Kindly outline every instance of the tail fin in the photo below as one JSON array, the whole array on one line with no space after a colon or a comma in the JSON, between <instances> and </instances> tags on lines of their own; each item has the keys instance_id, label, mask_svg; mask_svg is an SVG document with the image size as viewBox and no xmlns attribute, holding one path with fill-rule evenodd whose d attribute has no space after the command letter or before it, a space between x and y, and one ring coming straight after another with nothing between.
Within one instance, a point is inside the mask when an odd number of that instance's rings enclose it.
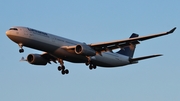
<instances>
[{"instance_id":1,"label":"tail fin","mask_svg":"<svg viewBox=\"0 0 180 101\"><path fill-rule=\"evenodd\" d=\"M133 57L136 46L136 43L138 42L132 42L134 43L130 42L129 44L131 44L129 46L125 47L119 51L117 53L127 56L129 56L131 59ZM132 38L140 36L139 35L134 33L129 37Z\"/></svg>"}]
</instances>

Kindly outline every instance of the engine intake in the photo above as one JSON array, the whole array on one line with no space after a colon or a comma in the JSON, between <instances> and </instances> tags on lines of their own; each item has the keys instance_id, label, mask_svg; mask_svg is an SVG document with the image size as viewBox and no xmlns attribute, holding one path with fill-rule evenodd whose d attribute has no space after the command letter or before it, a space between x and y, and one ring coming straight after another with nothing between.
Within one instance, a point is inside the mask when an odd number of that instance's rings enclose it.
<instances>
[{"instance_id":1,"label":"engine intake","mask_svg":"<svg viewBox=\"0 0 180 101\"><path fill-rule=\"evenodd\" d=\"M39 65L46 65L48 61L45 59L39 54L30 54L27 56L27 60L30 64Z\"/></svg>"},{"instance_id":2,"label":"engine intake","mask_svg":"<svg viewBox=\"0 0 180 101\"><path fill-rule=\"evenodd\" d=\"M89 56L93 56L96 55L96 51L89 46L85 44L81 44L83 45L77 45L75 49L75 53L78 54Z\"/></svg>"}]
</instances>

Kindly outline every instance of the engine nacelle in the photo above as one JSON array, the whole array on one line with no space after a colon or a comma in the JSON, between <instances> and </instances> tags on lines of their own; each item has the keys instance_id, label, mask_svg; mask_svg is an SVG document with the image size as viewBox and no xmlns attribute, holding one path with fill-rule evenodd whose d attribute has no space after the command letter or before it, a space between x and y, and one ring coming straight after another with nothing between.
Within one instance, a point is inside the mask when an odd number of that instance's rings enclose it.
<instances>
[{"instance_id":1,"label":"engine nacelle","mask_svg":"<svg viewBox=\"0 0 180 101\"><path fill-rule=\"evenodd\" d=\"M92 56L96 55L96 51L89 46L85 44L81 44L83 45L77 45L75 49L75 53L78 54L80 54L88 56Z\"/></svg>"},{"instance_id":2,"label":"engine nacelle","mask_svg":"<svg viewBox=\"0 0 180 101\"><path fill-rule=\"evenodd\" d=\"M30 64L39 65L46 65L47 64L47 60L43 58L40 54L30 54L27 56L27 60Z\"/></svg>"}]
</instances>

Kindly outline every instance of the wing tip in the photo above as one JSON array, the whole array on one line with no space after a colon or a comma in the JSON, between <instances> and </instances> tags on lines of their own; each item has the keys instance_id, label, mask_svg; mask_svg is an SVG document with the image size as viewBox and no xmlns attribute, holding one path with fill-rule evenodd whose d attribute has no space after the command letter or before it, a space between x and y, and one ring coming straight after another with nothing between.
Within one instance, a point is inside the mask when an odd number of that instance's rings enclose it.
<instances>
[{"instance_id":1,"label":"wing tip","mask_svg":"<svg viewBox=\"0 0 180 101\"><path fill-rule=\"evenodd\" d=\"M173 33L176 29L176 27L175 27L166 33L169 33L167 34Z\"/></svg>"},{"instance_id":2,"label":"wing tip","mask_svg":"<svg viewBox=\"0 0 180 101\"><path fill-rule=\"evenodd\" d=\"M154 55L155 57L162 56L164 55L162 54L158 54Z\"/></svg>"}]
</instances>

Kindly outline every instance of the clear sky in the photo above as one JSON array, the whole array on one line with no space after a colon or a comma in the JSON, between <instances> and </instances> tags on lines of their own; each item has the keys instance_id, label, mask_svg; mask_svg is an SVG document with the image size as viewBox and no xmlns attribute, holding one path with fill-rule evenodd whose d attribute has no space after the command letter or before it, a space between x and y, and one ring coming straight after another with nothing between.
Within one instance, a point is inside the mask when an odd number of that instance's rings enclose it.
<instances>
[{"instance_id":1,"label":"clear sky","mask_svg":"<svg viewBox=\"0 0 180 101\"><path fill-rule=\"evenodd\" d=\"M51 1L37 0L1 0L0 7L0 48L0 101L180 101L180 68L179 64L180 56L179 54L180 50L179 46L180 40L180 9L180 0L55 0ZM39 51L24 47L25 51L24 53L20 54L18 45L14 43L6 37L5 32L12 26L24 26L29 27L82 42L91 43L110 41L124 39L129 37L131 33L135 32L141 35L145 35L154 34L167 31L174 27L178 28L173 34L142 42L138 45L135 53L135 57L154 54L164 54L164 56L142 61L141 60L138 64L115 68L108 69L99 67L95 70L91 70L84 64L76 64L68 62L65 62L65 66L70 70L70 74L66 75L63 75L57 70L58 64L53 64L45 66L35 66L25 62L19 62L22 56L26 57L29 53L43 53Z\"/></svg>"}]
</instances>

